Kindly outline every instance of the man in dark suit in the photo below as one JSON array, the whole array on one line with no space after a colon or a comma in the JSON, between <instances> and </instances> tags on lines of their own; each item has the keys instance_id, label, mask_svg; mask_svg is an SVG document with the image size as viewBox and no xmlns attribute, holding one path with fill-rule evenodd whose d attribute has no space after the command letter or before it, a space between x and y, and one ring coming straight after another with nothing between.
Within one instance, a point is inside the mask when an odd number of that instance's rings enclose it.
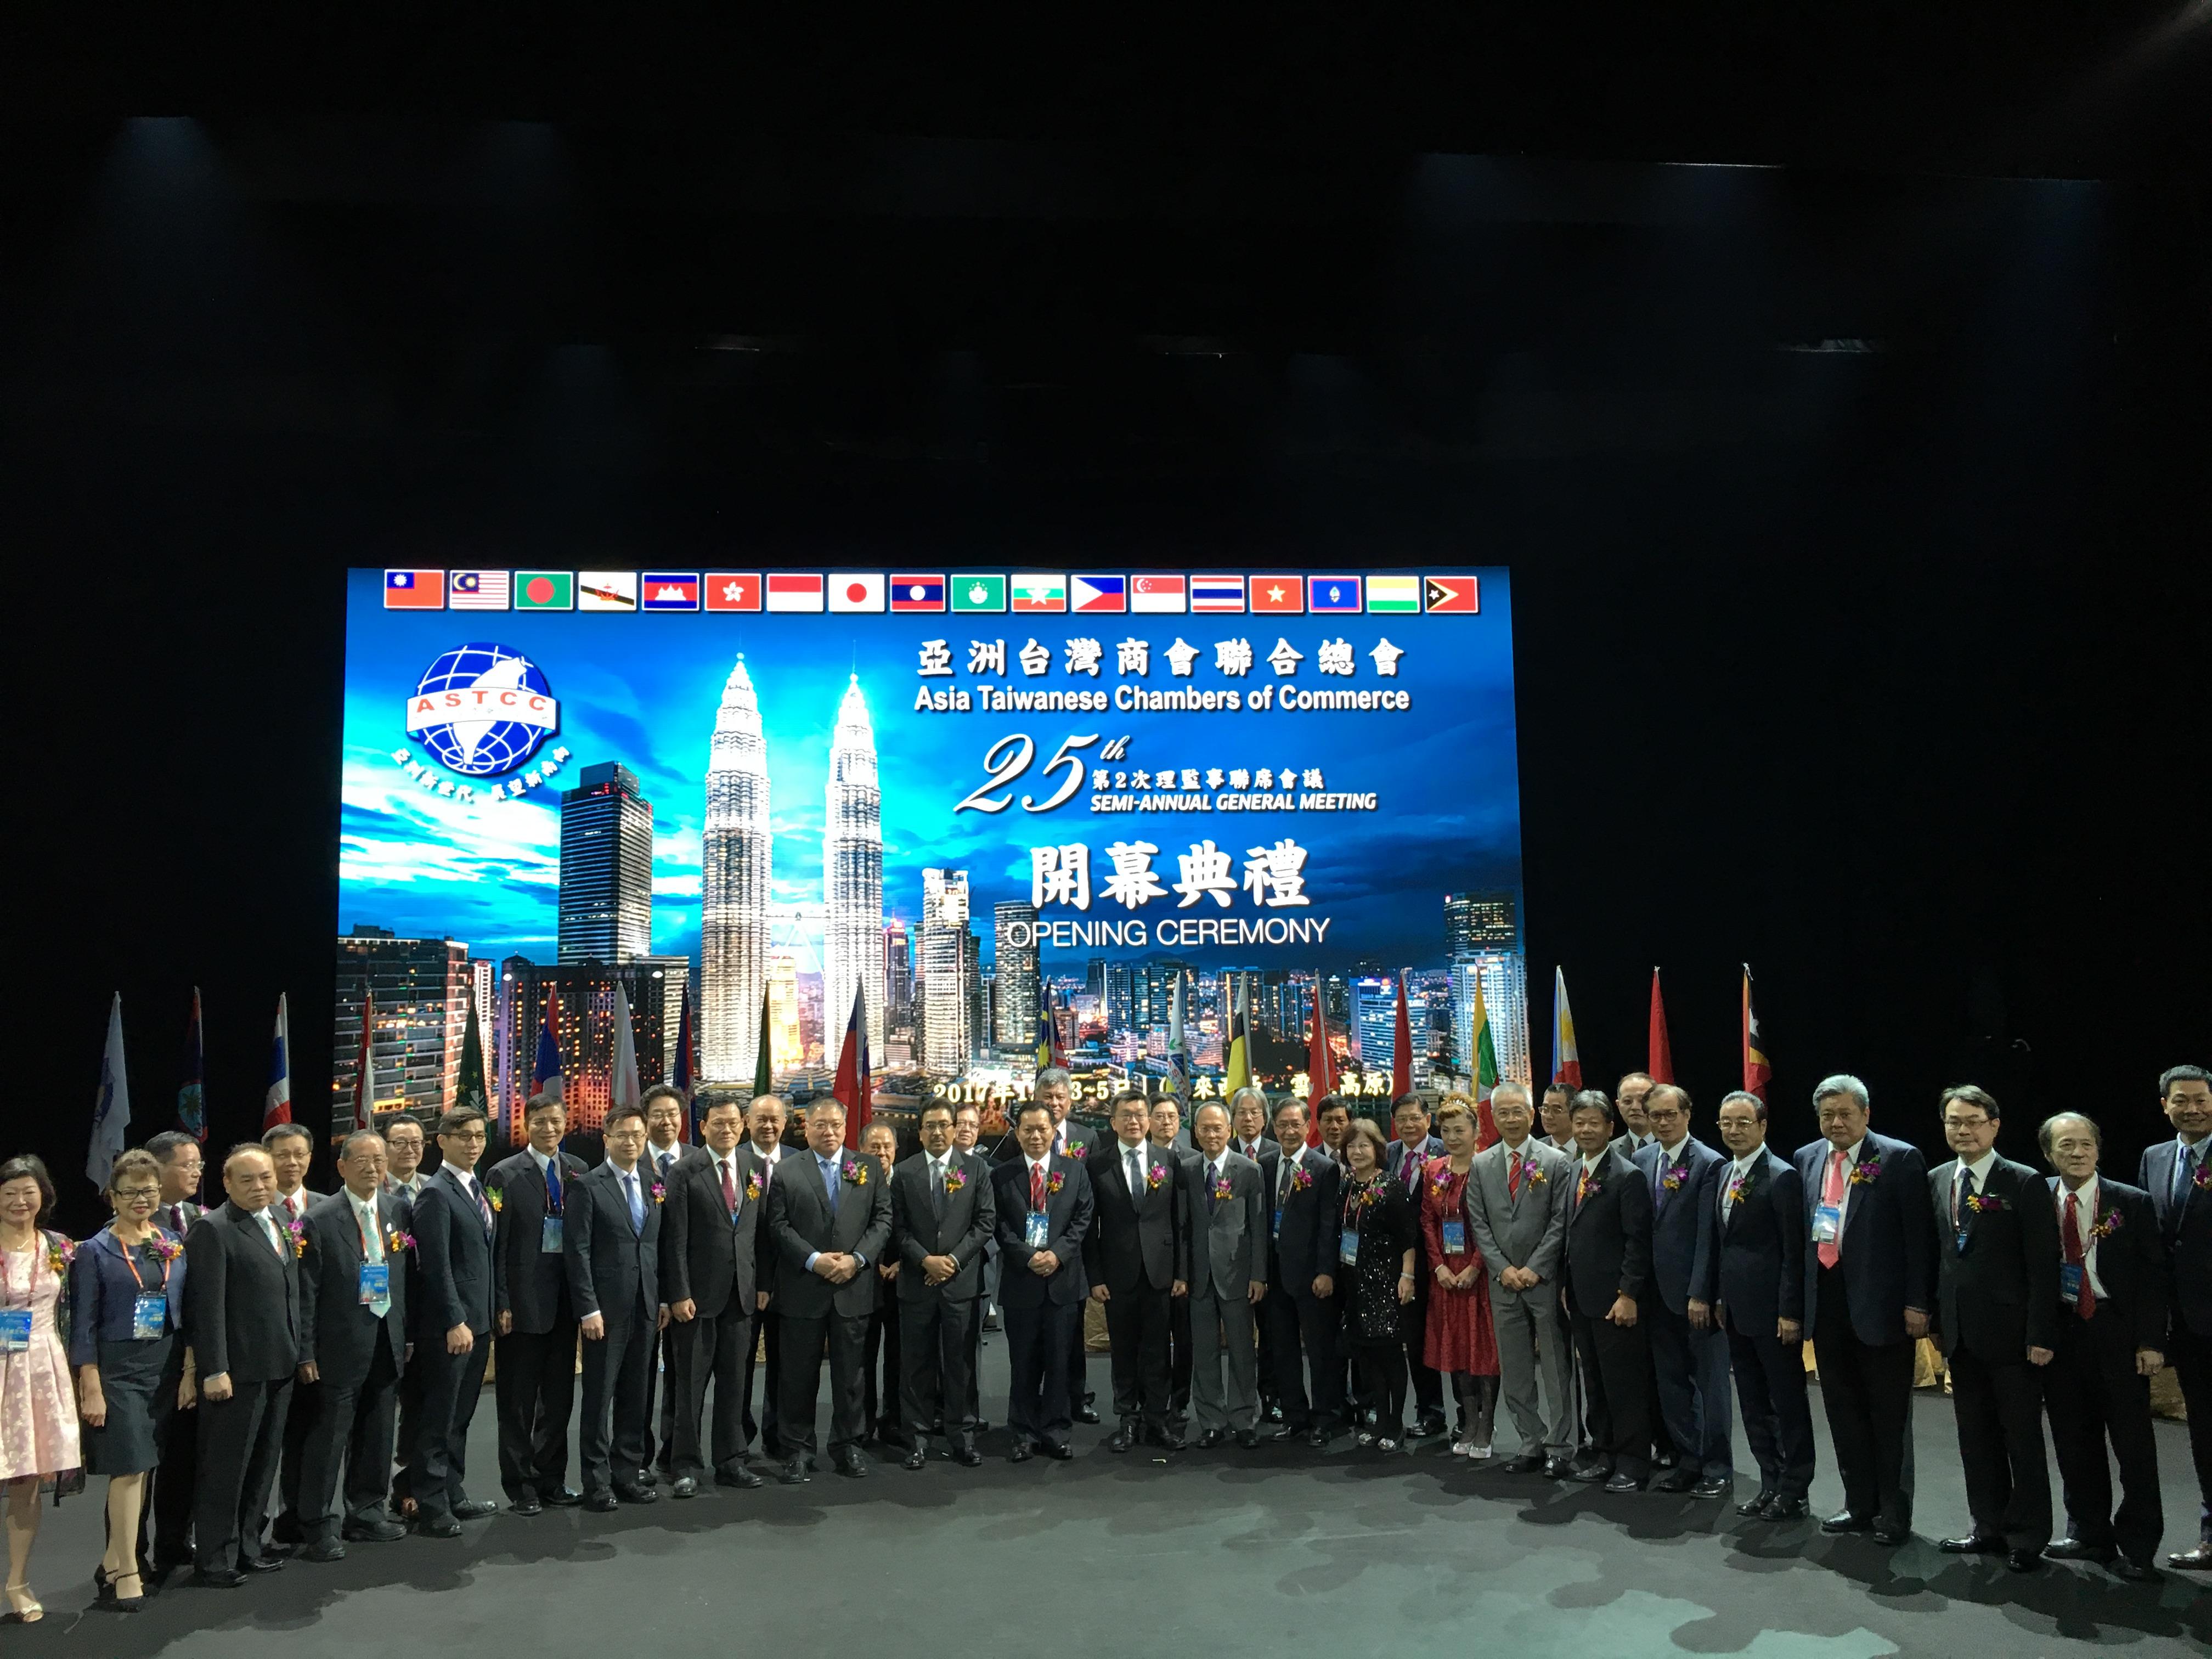
<instances>
[{"instance_id":1,"label":"man in dark suit","mask_svg":"<svg viewBox=\"0 0 2212 1659\"><path fill-rule=\"evenodd\" d=\"M1169 1323L1169 1419L1177 1434L1183 1432L1188 1417L1193 1364L1193 1340L1188 1295L1170 1299ZM1187 1165L1198 1158L1190 1130L1183 1122L1184 1102L1170 1093L1151 1102L1149 1109L1149 1140L1153 1146L1170 1151L1169 1163L1178 1167Z\"/></svg>"},{"instance_id":2,"label":"man in dark suit","mask_svg":"<svg viewBox=\"0 0 2212 1659\"><path fill-rule=\"evenodd\" d=\"M299 1487L299 1468L305 1456L305 1439L318 1413L319 1385L296 1379L286 1416L282 1466L276 1491L282 1504L270 1528L269 1554L289 1555L302 1542L298 1519L290 1504ZM275 1167L278 1188L270 1212L280 1226L303 1223L310 1207L323 1195L305 1186L314 1152L314 1138L302 1125L289 1121L267 1127L260 1139Z\"/></svg>"},{"instance_id":3,"label":"man in dark suit","mask_svg":"<svg viewBox=\"0 0 2212 1659\"><path fill-rule=\"evenodd\" d=\"M2057 1232L2042 1177L1993 1150L2002 1126L1999 1103L1986 1091L1969 1084L1945 1090L1941 1106L1944 1132L1955 1156L1929 1175L1930 1203L1939 1225L1937 1340L1951 1373L1962 1468L1973 1526L1967 1534L1940 1542L1946 1553L2003 1553L2014 1572L2035 1571L2051 1537L2051 1512L2042 1425L2042 1369L2050 1364L2057 1335Z\"/></svg>"},{"instance_id":4,"label":"man in dark suit","mask_svg":"<svg viewBox=\"0 0 2212 1659\"><path fill-rule=\"evenodd\" d=\"M1570 1122L1581 1155L1570 1172L1574 1184L1565 1233L1564 1281L1570 1318L1587 1389L1592 1456L1569 1469L1567 1477L1620 1493L1640 1491L1649 1475L1651 1412L1648 1338L1639 1322L1650 1278L1652 1214L1650 1188L1636 1165L1607 1144L1613 1124L1611 1105L1601 1091L1584 1091L1576 1095Z\"/></svg>"},{"instance_id":5,"label":"man in dark suit","mask_svg":"<svg viewBox=\"0 0 2212 1659\"><path fill-rule=\"evenodd\" d=\"M647 1176L666 1185L678 1163L688 1150L683 1140L684 1127L690 1111L683 1092L665 1082L645 1089L640 1103L647 1114L647 1143L641 1161ZM653 1468L661 1480L671 1480L676 1396L672 1389L661 1388L663 1372L672 1376L665 1332L654 1339L655 1352L647 1376L648 1399L647 1444ZM653 1427L657 1419L657 1437Z\"/></svg>"},{"instance_id":6,"label":"man in dark suit","mask_svg":"<svg viewBox=\"0 0 2212 1659\"><path fill-rule=\"evenodd\" d=\"M482 1110L466 1106L453 1108L440 1120L438 1139L442 1164L415 1201L413 1232L416 1241L415 1367L422 1371L422 1422L407 1484L416 1507L418 1535L448 1539L461 1536L460 1522L488 1516L498 1507L489 1500L471 1500L465 1496L466 1443L489 1357L493 1322L493 1242L496 1214L473 1173L487 1141L487 1120Z\"/></svg>"},{"instance_id":7,"label":"man in dark suit","mask_svg":"<svg viewBox=\"0 0 2212 1659\"><path fill-rule=\"evenodd\" d=\"M742 1390L744 1442L749 1448L757 1439L770 1457L781 1456L781 1418L775 1397L781 1353L781 1311L776 1294L781 1272L781 1256L768 1228L768 1200L786 1152L783 1143L787 1112L787 1103L777 1096L756 1096L745 1107L746 1140L738 1149L739 1172L761 1189L756 1205L755 1260L757 1340L745 1348ZM755 1415L753 1381L758 1370L760 1406Z\"/></svg>"},{"instance_id":8,"label":"man in dark suit","mask_svg":"<svg viewBox=\"0 0 2212 1659\"><path fill-rule=\"evenodd\" d=\"M1676 1085L1660 1084L1648 1093L1644 1106L1651 1140L1632 1159L1646 1183L1653 1206L1652 1295L1644 1304L1656 1380L1656 1401L1680 1462L1656 1482L1653 1490L1709 1498L1726 1496L1734 1489L1729 1346L1711 1319L1710 1285L1715 1264L1720 1179L1726 1160L1690 1135L1691 1097Z\"/></svg>"},{"instance_id":9,"label":"man in dark suit","mask_svg":"<svg viewBox=\"0 0 2212 1659\"><path fill-rule=\"evenodd\" d=\"M421 1171L428 1145L422 1124L404 1110L386 1115L380 1127L386 1144L386 1190L405 1204L411 1231L413 1207L429 1178ZM416 1510L408 1484L417 1458L422 1411L423 1365L411 1364L401 1375L398 1388L398 1416L392 1480L391 1510L403 1521L413 1519ZM410 1273L419 1274L419 1263L410 1266ZM410 1308L410 1319L419 1310ZM408 1333L411 1343L416 1332Z\"/></svg>"},{"instance_id":10,"label":"man in dark suit","mask_svg":"<svg viewBox=\"0 0 2212 1659\"><path fill-rule=\"evenodd\" d=\"M2161 1105L2176 1136L2148 1147L2140 1164L2139 1183L2150 1195L2169 1254L2172 1304L2164 1352L2178 1372L2187 1415L2189 1437L2200 1495L2199 1543L2191 1550L2168 1554L2167 1565L2186 1571L2212 1571L2212 1074L2198 1066L2170 1067L2160 1079Z\"/></svg>"},{"instance_id":11,"label":"man in dark suit","mask_svg":"<svg viewBox=\"0 0 2212 1659\"><path fill-rule=\"evenodd\" d=\"M1230 1150L1231 1122L1226 1108L1209 1102L1198 1109L1194 1127L1199 1152L1183 1168L1190 1225L1188 1297L1194 1353L1193 1397L1202 1448L1218 1447L1232 1431L1239 1447L1256 1447L1258 1406L1255 1315L1267 1293L1267 1244L1269 1223L1268 1189L1259 1164Z\"/></svg>"},{"instance_id":12,"label":"man in dark suit","mask_svg":"<svg viewBox=\"0 0 2212 1659\"><path fill-rule=\"evenodd\" d=\"M484 1185L496 1196L494 1245L495 1386L501 1480L513 1513L538 1516L548 1504L566 1508L581 1502L580 1494L566 1486L569 1431L575 1392L576 1319L568 1293L563 1250L564 1213L568 1194L587 1171L584 1162L562 1151L566 1109L560 1098L540 1094L525 1104L526 1148L491 1168Z\"/></svg>"},{"instance_id":13,"label":"man in dark suit","mask_svg":"<svg viewBox=\"0 0 2212 1659\"><path fill-rule=\"evenodd\" d=\"M1814 1105L1822 1138L1796 1150L1792 1160L1802 1186L1807 1236L1805 1303L1823 1399L1846 1500L1844 1509L1822 1522L1824 1532L1869 1532L1882 1544L1902 1543L1910 1535L1913 1495L1908 1449L1916 1341L1928 1334L1936 1295L1935 1236L1924 1160L1915 1147L1868 1132L1871 1105L1864 1083L1848 1074L1832 1074L1815 1087Z\"/></svg>"},{"instance_id":14,"label":"man in dark suit","mask_svg":"<svg viewBox=\"0 0 2212 1659\"><path fill-rule=\"evenodd\" d=\"M198 1441L196 1405L181 1410L163 1438L150 1504L143 1506L139 1553L143 1578L149 1588L158 1587L172 1571L190 1560L191 1515L196 1476ZM161 1193L155 1220L181 1240L205 1210L198 1201L205 1168L200 1144L193 1135L179 1131L164 1131L150 1138L145 1146L161 1165Z\"/></svg>"},{"instance_id":15,"label":"man in dark suit","mask_svg":"<svg viewBox=\"0 0 2212 1659\"><path fill-rule=\"evenodd\" d=\"M1231 1121L1231 1149L1261 1167L1264 1179L1263 1199L1272 1198L1275 1161L1280 1151L1272 1134L1267 1097L1261 1089L1248 1087L1236 1091L1227 1103ZM1265 1323L1255 1308L1255 1322L1259 1327L1256 1378L1261 1416L1270 1421L1280 1421L1281 1413L1273 1369L1273 1347ZM1258 1243L1258 1262L1263 1279L1267 1276L1270 1238L1264 1229Z\"/></svg>"},{"instance_id":16,"label":"man in dark suit","mask_svg":"<svg viewBox=\"0 0 2212 1659\"><path fill-rule=\"evenodd\" d=\"M1571 1103L1575 1090L1565 1083L1553 1083L1547 1085L1541 1095L1539 1115L1542 1133L1540 1138L1543 1143L1571 1154L1578 1154L1571 1130Z\"/></svg>"},{"instance_id":17,"label":"man in dark suit","mask_svg":"<svg viewBox=\"0 0 2212 1659\"><path fill-rule=\"evenodd\" d=\"M894 1238L874 1268L874 1301L864 1336L862 1372L865 1435L884 1447L906 1451L909 1440L900 1422L899 1401L902 1374L897 1281L901 1270ZM876 1159L888 1182L900 1159L896 1129L887 1121L872 1121L861 1133L859 1148Z\"/></svg>"},{"instance_id":18,"label":"man in dark suit","mask_svg":"<svg viewBox=\"0 0 2212 1659\"><path fill-rule=\"evenodd\" d=\"M1053 1122L1052 1150L1055 1157L1081 1161L1115 1139L1110 1133L1100 1133L1071 1117L1074 1084L1068 1070L1054 1066L1038 1072L1031 1097L1048 1109ZM1079 1315L1070 1337L1066 1373L1072 1396L1068 1412L1072 1421L1094 1425L1100 1420L1087 1380L1088 1358L1082 1319ZM1018 1132L1003 1139L994 1161L1001 1164L1024 1156Z\"/></svg>"},{"instance_id":19,"label":"man in dark suit","mask_svg":"<svg viewBox=\"0 0 2212 1659\"><path fill-rule=\"evenodd\" d=\"M2165 1244L2148 1194L2099 1176L2102 1133L2089 1117L2069 1111L2045 1120L2038 1136L2045 1157L2060 1172L2050 1181L2059 1242L2059 1312L2053 1359L2045 1376L2044 1398L2063 1486L2069 1534L2043 1551L2051 1559L2094 1560L2129 1582L2155 1583L2160 1577L2153 1561L2164 1522L2148 1380L2161 1367L2169 1297ZM2123 1501L2114 1515L2106 1442L2121 1471Z\"/></svg>"},{"instance_id":20,"label":"man in dark suit","mask_svg":"<svg viewBox=\"0 0 2212 1659\"><path fill-rule=\"evenodd\" d=\"M1442 1434L1445 1426L1441 1375L1425 1363L1425 1318L1433 1275L1425 1269L1416 1274L1415 1301L1404 1310L1404 1346L1416 1409L1413 1436L1417 1438ZM1389 1177L1408 1193L1417 1218L1421 1206L1420 1182L1428 1160L1445 1155L1444 1143L1431 1133L1431 1114L1419 1097L1409 1093L1394 1102L1392 1120L1395 1136L1388 1150L1387 1166Z\"/></svg>"},{"instance_id":21,"label":"man in dark suit","mask_svg":"<svg viewBox=\"0 0 2212 1659\"><path fill-rule=\"evenodd\" d=\"M672 1316L665 1345L670 1357L669 1393L675 1400L672 1497L691 1498L708 1468L702 1423L708 1383L714 1383L715 1406L710 1436L716 1484L747 1489L761 1486L761 1477L746 1467L744 1369L754 1347L755 1316L760 1310L756 1249L763 1201L759 1179L744 1168L741 1154L744 1106L732 1099L711 1103L701 1127L703 1144L678 1162L662 1208L660 1293Z\"/></svg>"},{"instance_id":22,"label":"man in dark suit","mask_svg":"<svg viewBox=\"0 0 2212 1659\"><path fill-rule=\"evenodd\" d=\"M385 1509L394 1443L398 1381L408 1359L406 1291L410 1256L405 1200L382 1191L386 1169L385 1142L374 1130L356 1130L344 1139L337 1162L343 1190L313 1205L304 1224L300 1291L301 1333L298 1379L315 1385L313 1414L288 1507L298 1518L304 1560L321 1562L343 1559L346 1541L394 1541L405 1534ZM342 1468L344 1491L342 1511L337 1504Z\"/></svg>"},{"instance_id":23,"label":"man in dark suit","mask_svg":"<svg viewBox=\"0 0 2212 1659\"><path fill-rule=\"evenodd\" d=\"M1633 1071L1620 1077L1615 1092L1618 1114L1624 1129L1610 1142L1610 1149L1630 1159L1652 1143L1653 1137L1644 1113L1644 1103L1656 1085L1654 1079L1645 1072Z\"/></svg>"},{"instance_id":24,"label":"man in dark suit","mask_svg":"<svg viewBox=\"0 0 2212 1659\"><path fill-rule=\"evenodd\" d=\"M1015 1121L1018 1154L993 1168L994 1203L1002 1268L1000 1296L1012 1376L1008 1418L1014 1438L1012 1461L1024 1462L1038 1451L1063 1462L1073 1455L1068 1440L1073 1392L1068 1376L1068 1352L1080 1340L1081 1310L1087 1291L1081 1251L1091 1222L1092 1198L1085 1162L1054 1150L1057 1126L1048 1106L1034 1099L1020 1107Z\"/></svg>"},{"instance_id":25,"label":"man in dark suit","mask_svg":"<svg viewBox=\"0 0 2212 1659\"><path fill-rule=\"evenodd\" d=\"M1149 1139L1149 1102L1142 1091L1129 1091L1116 1097L1110 1109L1116 1145L1095 1157L1091 1172L1094 1213L1083 1249L1091 1297L1103 1304L1108 1322L1117 1431L1107 1441L1108 1450L1125 1453L1139 1442L1180 1449L1181 1437L1171 1434L1167 1421L1170 1381L1168 1333L1172 1298L1188 1294L1188 1197L1172 1150L1154 1146Z\"/></svg>"},{"instance_id":26,"label":"man in dark suit","mask_svg":"<svg viewBox=\"0 0 2212 1659\"><path fill-rule=\"evenodd\" d=\"M1815 1465L1815 1445L1803 1358L1804 1254L1806 1240L1802 1183L1796 1170L1766 1148L1767 1108L1759 1097L1740 1090L1723 1097L1717 1115L1719 1136L1733 1159L1721 1169L1717 1201L1718 1240L1705 1298L1713 1304L1714 1323L1725 1334L1748 1442L1760 1473L1759 1490L1737 1509L1737 1513L1776 1522L1803 1517Z\"/></svg>"},{"instance_id":27,"label":"man in dark suit","mask_svg":"<svg viewBox=\"0 0 2212 1659\"><path fill-rule=\"evenodd\" d=\"M659 1290L659 1241L666 1188L644 1158L647 1140L644 1110L635 1104L613 1107L602 1130L606 1161L581 1178L572 1191L562 1231L565 1272L583 1343L583 1415L580 1439L586 1508L611 1512L621 1503L651 1504L659 1497L647 1474L652 1373L658 1335L670 1316Z\"/></svg>"},{"instance_id":28,"label":"man in dark suit","mask_svg":"<svg viewBox=\"0 0 2212 1659\"><path fill-rule=\"evenodd\" d=\"M1279 1441L1302 1436L1319 1448L1340 1427L1346 1402L1334 1273L1338 1256L1340 1167L1320 1148L1307 1146L1304 1103L1294 1100L1283 1103L1274 1119L1280 1154L1268 1176L1271 1194L1269 1294L1261 1305L1273 1349L1273 1369L1284 1421L1269 1437Z\"/></svg>"},{"instance_id":29,"label":"man in dark suit","mask_svg":"<svg viewBox=\"0 0 2212 1659\"><path fill-rule=\"evenodd\" d=\"M884 1256L891 1230L887 1174L872 1155L843 1149L845 1108L835 1098L820 1098L805 1111L808 1152L788 1160L769 1196L769 1227L781 1257L778 1295L783 1308L783 1363L779 1382L785 1485L804 1484L808 1479L809 1451L825 1354L830 1373L832 1422L828 1449L837 1474L863 1478L869 1468L859 1448L865 1428L863 1374L866 1326L875 1297L875 1266Z\"/></svg>"},{"instance_id":30,"label":"man in dark suit","mask_svg":"<svg viewBox=\"0 0 2212 1659\"><path fill-rule=\"evenodd\" d=\"M955 1146L955 1113L939 1099L925 1106L919 1123L922 1152L899 1164L890 1178L892 1224L890 1256L896 1264L900 1413L908 1447L904 1467L915 1471L927 1467L929 1434L944 1433L951 1457L965 1468L981 1464L975 1442L980 1418L975 1360L984 1248L996 1228L996 1212L989 1163Z\"/></svg>"},{"instance_id":31,"label":"man in dark suit","mask_svg":"<svg viewBox=\"0 0 2212 1659\"><path fill-rule=\"evenodd\" d=\"M198 1482L193 1510L194 1559L200 1583L234 1589L246 1572L274 1571L283 1560L264 1552L259 1532L277 1468L298 1358L301 1331L298 1246L294 1235L269 1214L277 1189L273 1163L265 1149L250 1143L234 1149L223 1164L227 1203L201 1216L187 1236L185 1327L198 1372Z\"/></svg>"}]
</instances>

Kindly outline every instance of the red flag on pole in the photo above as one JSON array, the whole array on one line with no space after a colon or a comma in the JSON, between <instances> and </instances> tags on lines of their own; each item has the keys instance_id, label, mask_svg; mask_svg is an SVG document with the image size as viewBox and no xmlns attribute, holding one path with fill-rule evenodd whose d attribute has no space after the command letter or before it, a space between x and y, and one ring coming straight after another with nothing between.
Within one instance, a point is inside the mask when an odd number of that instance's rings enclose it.
<instances>
[{"instance_id":1,"label":"red flag on pole","mask_svg":"<svg viewBox=\"0 0 2212 1659\"><path fill-rule=\"evenodd\" d=\"M1328 1042L1322 1000L1322 978L1317 973L1314 985L1313 1016L1309 1058L1309 1114L1307 1145L1311 1147L1322 1144L1318 1120L1321 1102L1334 1091L1335 1080L1333 1059Z\"/></svg>"},{"instance_id":2,"label":"red flag on pole","mask_svg":"<svg viewBox=\"0 0 2212 1659\"><path fill-rule=\"evenodd\" d=\"M846 1109L844 1145L856 1151L871 1119L872 1088L867 1050L865 1012L860 991L856 987L832 1091Z\"/></svg>"},{"instance_id":3,"label":"red flag on pole","mask_svg":"<svg viewBox=\"0 0 2212 1659\"><path fill-rule=\"evenodd\" d=\"M1747 963L1743 971L1741 1006L1742 1089L1765 1101L1771 1073L1759 1022L1753 1008L1752 981Z\"/></svg>"},{"instance_id":4,"label":"red flag on pole","mask_svg":"<svg viewBox=\"0 0 2212 1659\"><path fill-rule=\"evenodd\" d=\"M1405 974L1401 968L1397 976L1397 1000L1394 1037L1393 1102L1412 1091L1412 1042Z\"/></svg>"},{"instance_id":5,"label":"red flag on pole","mask_svg":"<svg viewBox=\"0 0 2212 1659\"><path fill-rule=\"evenodd\" d=\"M1648 1072L1655 1084L1673 1084L1675 1080L1672 1068L1671 1050L1660 982L1660 969L1655 966L1651 985L1650 1013Z\"/></svg>"}]
</instances>

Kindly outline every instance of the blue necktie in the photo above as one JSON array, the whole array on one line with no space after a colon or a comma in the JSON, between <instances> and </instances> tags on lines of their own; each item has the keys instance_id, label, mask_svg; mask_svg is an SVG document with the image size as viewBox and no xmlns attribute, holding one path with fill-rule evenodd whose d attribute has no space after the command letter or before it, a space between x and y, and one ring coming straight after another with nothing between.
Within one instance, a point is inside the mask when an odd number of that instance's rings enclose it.
<instances>
[{"instance_id":1,"label":"blue necktie","mask_svg":"<svg viewBox=\"0 0 2212 1659\"><path fill-rule=\"evenodd\" d=\"M826 1200L831 1218L835 1220L838 1212L839 1192L838 1166L836 1159L823 1160L817 1157L825 1182Z\"/></svg>"},{"instance_id":2,"label":"blue necktie","mask_svg":"<svg viewBox=\"0 0 2212 1659\"><path fill-rule=\"evenodd\" d=\"M559 1156L557 1152L547 1164L544 1173L544 1183L546 1190L546 1208L549 1214L557 1216L561 1214L563 1195L560 1174Z\"/></svg>"},{"instance_id":3,"label":"blue necktie","mask_svg":"<svg viewBox=\"0 0 2212 1659\"><path fill-rule=\"evenodd\" d=\"M2173 1229L2178 1231L2191 1194L2197 1148L2179 1143L2176 1161L2173 1189L2170 1195Z\"/></svg>"},{"instance_id":4,"label":"blue necktie","mask_svg":"<svg viewBox=\"0 0 2212 1659\"><path fill-rule=\"evenodd\" d=\"M623 1176L623 1180L634 1233L641 1236L644 1224L644 1210L642 1198L635 1172Z\"/></svg>"}]
</instances>

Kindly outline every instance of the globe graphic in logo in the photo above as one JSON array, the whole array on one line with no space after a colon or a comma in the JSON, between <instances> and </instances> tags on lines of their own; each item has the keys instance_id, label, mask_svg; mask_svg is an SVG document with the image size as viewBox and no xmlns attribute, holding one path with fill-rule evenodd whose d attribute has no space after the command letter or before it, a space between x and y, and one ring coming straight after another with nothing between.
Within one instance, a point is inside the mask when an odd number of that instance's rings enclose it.
<instances>
[{"instance_id":1,"label":"globe graphic in logo","mask_svg":"<svg viewBox=\"0 0 2212 1659\"><path fill-rule=\"evenodd\" d=\"M517 719L468 717L422 726L415 732L437 760L450 770L470 776L491 777L522 766L540 745L552 727ZM471 642L442 654L427 668L416 690L418 698L453 691L520 690L550 699L550 684L535 664L511 647L494 642Z\"/></svg>"}]
</instances>

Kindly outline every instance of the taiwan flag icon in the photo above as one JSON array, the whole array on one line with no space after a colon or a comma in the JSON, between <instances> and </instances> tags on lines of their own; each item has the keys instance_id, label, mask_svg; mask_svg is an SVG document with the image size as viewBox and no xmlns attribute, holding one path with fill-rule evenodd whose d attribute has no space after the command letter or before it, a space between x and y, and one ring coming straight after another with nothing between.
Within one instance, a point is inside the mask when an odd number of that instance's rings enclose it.
<instances>
[{"instance_id":1,"label":"taiwan flag icon","mask_svg":"<svg viewBox=\"0 0 2212 1659\"><path fill-rule=\"evenodd\" d=\"M386 569L385 573L384 606L387 609L444 610L445 606L445 571L441 569Z\"/></svg>"}]
</instances>

